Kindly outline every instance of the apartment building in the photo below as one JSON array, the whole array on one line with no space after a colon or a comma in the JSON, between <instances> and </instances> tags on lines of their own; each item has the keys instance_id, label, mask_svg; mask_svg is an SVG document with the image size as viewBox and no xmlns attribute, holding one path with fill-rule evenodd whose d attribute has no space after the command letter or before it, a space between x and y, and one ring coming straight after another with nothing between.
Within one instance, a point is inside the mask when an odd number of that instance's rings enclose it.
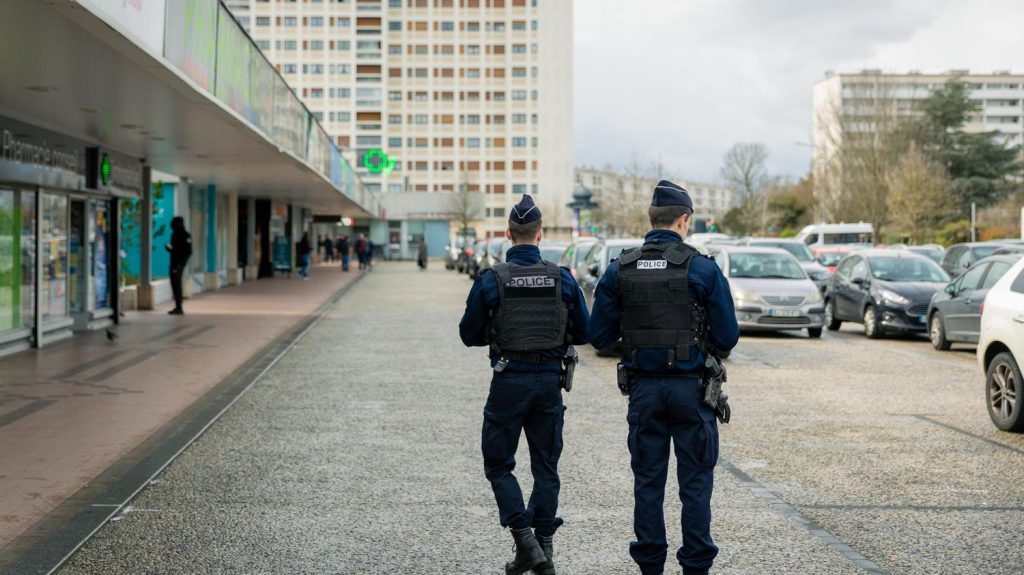
<instances>
[{"instance_id":1,"label":"apartment building","mask_svg":"<svg viewBox=\"0 0 1024 575\"><path fill-rule=\"evenodd\" d=\"M575 182L589 188L593 193L593 200L600 204L602 199L609 200L612 194L626 195L624 197L648 201L659 179L654 177L637 177L623 173L607 167L602 169L584 166L575 168ZM734 191L728 187L685 180L668 178L687 189L694 204L694 214L722 217L736 205Z\"/></svg>"},{"instance_id":2,"label":"apartment building","mask_svg":"<svg viewBox=\"0 0 1024 575\"><path fill-rule=\"evenodd\" d=\"M387 216L386 230L371 228L374 239L410 254L425 237L432 252L440 252L451 234L453 194L462 190L480 194L477 232L482 236L503 232L509 208L522 193L531 193L542 207L568 204L573 189L572 82L572 2L559 0L229 0L228 6L312 112L320 120L371 190L378 191Z\"/></svg>"},{"instance_id":3,"label":"apartment building","mask_svg":"<svg viewBox=\"0 0 1024 575\"><path fill-rule=\"evenodd\" d=\"M1024 75L1002 71L989 74L973 74L968 70L955 70L934 74L915 72L900 74L885 73L877 69L867 69L857 73L828 74L813 86L814 123L813 128L814 163L816 187L837 177L837 170L832 169L834 148L843 139L843 130L871 131L881 115L891 117L912 117L921 113L921 104L932 92L954 78L966 82L970 89L970 98L978 104L979 110L970 116L964 129L969 132L993 132L995 139L1009 146L1020 145L1024 140L1024 124L1022 120L1024 96ZM885 109L875 108L878 103L885 103ZM825 185L818 193L825 194ZM829 189L837 189L835 182Z\"/></svg>"}]
</instances>

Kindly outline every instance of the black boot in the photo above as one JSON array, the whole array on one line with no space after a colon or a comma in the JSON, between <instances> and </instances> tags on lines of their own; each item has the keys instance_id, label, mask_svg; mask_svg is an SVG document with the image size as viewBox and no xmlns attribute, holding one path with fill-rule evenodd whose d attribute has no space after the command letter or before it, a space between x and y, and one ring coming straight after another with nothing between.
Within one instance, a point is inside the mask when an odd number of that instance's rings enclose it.
<instances>
[{"instance_id":1,"label":"black boot","mask_svg":"<svg viewBox=\"0 0 1024 575\"><path fill-rule=\"evenodd\" d=\"M538 575L557 575L553 561L553 536L546 536L536 535L539 544L547 560L536 567L532 570Z\"/></svg>"},{"instance_id":2,"label":"black boot","mask_svg":"<svg viewBox=\"0 0 1024 575\"><path fill-rule=\"evenodd\" d=\"M521 575L545 562L546 558L532 530L528 527L520 529L511 529L515 544L516 557L505 565L506 575Z\"/></svg>"}]
</instances>

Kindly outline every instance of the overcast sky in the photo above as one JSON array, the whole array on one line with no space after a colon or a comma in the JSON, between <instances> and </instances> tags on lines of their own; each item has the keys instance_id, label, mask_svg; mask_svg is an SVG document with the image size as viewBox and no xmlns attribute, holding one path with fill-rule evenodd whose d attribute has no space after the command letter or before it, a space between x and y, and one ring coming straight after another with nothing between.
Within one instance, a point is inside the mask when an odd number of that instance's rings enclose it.
<instances>
[{"instance_id":1,"label":"overcast sky","mask_svg":"<svg viewBox=\"0 0 1024 575\"><path fill-rule=\"evenodd\" d=\"M837 72L876 68L896 72L914 69L932 73L960 67L983 73L1006 69L1024 73L1024 1L1014 0L575 0L575 144L577 165L626 165L634 152L664 163L669 173L689 180L717 182L722 155L734 142L759 141L769 147L769 172L797 177L808 172L812 115L812 86L829 69Z\"/></svg>"}]
</instances>

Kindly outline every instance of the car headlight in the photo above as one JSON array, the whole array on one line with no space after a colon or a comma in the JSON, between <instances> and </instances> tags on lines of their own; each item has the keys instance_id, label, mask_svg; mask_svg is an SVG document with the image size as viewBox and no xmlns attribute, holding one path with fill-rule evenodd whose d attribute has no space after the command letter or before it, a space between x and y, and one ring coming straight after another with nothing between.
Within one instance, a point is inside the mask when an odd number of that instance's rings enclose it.
<instances>
[{"instance_id":1,"label":"car headlight","mask_svg":"<svg viewBox=\"0 0 1024 575\"><path fill-rule=\"evenodd\" d=\"M879 295L885 302L896 305L905 305L911 302L908 298L888 289L879 289Z\"/></svg>"},{"instance_id":2,"label":"car headlight","mask_svg":"<svg viewBox=\"0 0 1024 575\"><path fill-rule=\"evenodd\" d=\"M755 303L763 303L763 301L759 295L751 291L745 290L741 288L736 288L734 296L737 301L743 301Z\"/></svg>"},{"instance_id":3,"label":"car headlight","mask_svg":"<svg viewBox=\"0 0 1024 575\"><path fill-rule=\"evenodd\" d=\"M808 304L813 304L820 303L823 299L822 295L819 290L815 290L809 294L806 298L805 303Z\"/></svg>"}]
</instances>

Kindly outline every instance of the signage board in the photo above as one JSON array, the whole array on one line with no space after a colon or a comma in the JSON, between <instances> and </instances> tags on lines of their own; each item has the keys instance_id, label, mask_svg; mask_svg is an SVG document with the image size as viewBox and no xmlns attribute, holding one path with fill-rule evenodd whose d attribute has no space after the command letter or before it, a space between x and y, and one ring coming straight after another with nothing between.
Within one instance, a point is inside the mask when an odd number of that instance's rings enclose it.
<instances>
[{"instance_id":1,"label":"signage board","mask_svg":"<svg viewBox=\"0 0 1024 575\"><path fill-rule=\"evenodd\" d=\"M183 72L198 85L209 92L213 92L217 49L217 19L219 3L215 0L173 0L172 7L167 13L164 55L169 62Z\"/></svg>"},{"instance_id":2,"label":"signage board","mask_svg":"<svg viewBox=\"0 0 1024 575\"><path fill-rule=\"evenodd\" d=\"M85 143L74 139L15 120L0 116L0 179L9 181L35 184L60 188L77 190L85 187Z\"/></svg>"},{"instance_id":3,"label":"signage board","mask_svg":"<svg viewBox=\"0 0 1024 575\"><path fill-rule=\"evenodd\" d=\"M127 35L138 44L157 54L163 54L164 40L166 0L77 0L78 3L116 29ZM181 0L175 0L172 4L176 4Z\"/></svg>"},{"instance_id":4,"label":"signage board","mask_svg":"<svg viewBox=\"0 0 1024 575\"><path fill-rule=\"evenodd\" d=\"M88 147L86 151L86 187L105 192L118 196L139 198L142 194L142 163L136 158L107 149L98 147Z\"/></svg>"}]
</instances>

